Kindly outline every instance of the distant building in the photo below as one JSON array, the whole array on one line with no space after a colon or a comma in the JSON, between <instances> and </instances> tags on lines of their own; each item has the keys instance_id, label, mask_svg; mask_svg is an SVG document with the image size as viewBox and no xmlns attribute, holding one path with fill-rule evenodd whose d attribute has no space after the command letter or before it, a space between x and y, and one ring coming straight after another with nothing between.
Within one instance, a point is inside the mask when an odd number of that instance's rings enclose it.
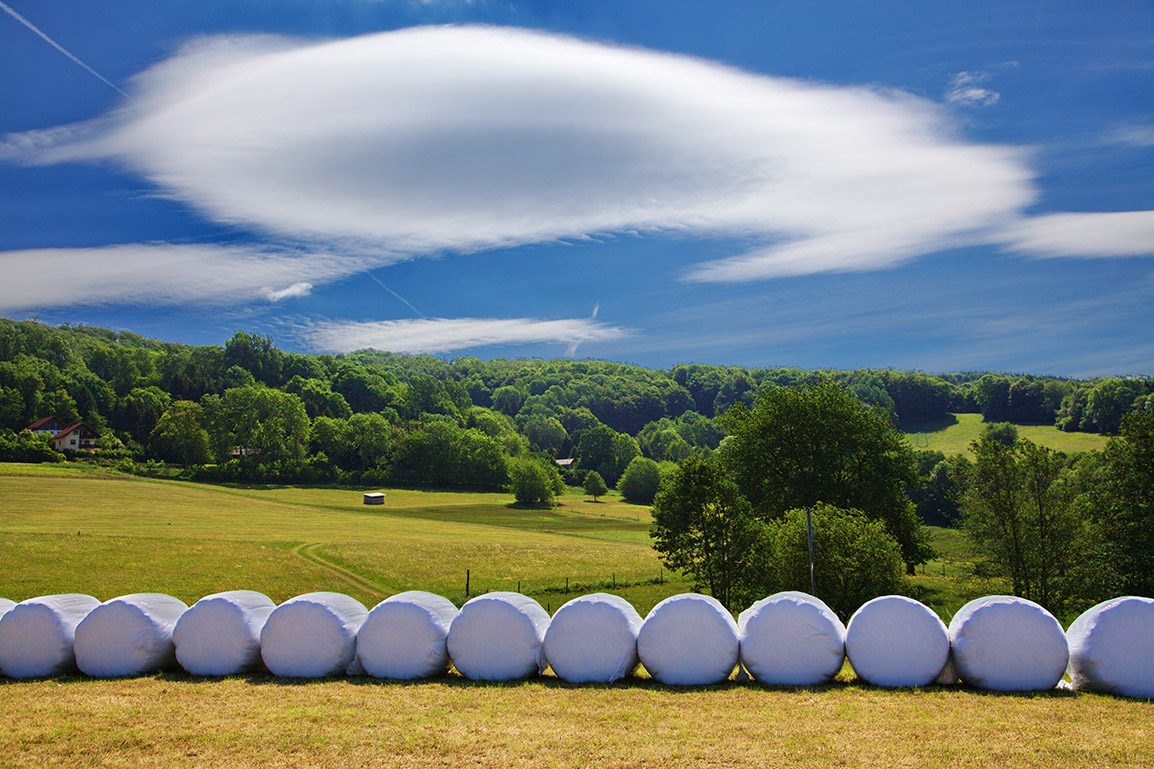
<instances>
[{"instance_id":1,"label":"distant building","mask_svg":"<svg viewBox=\"0 0 1154 769\"><path fill-rule=\"evenodd\" d=\"M37 420L26 428L35 434L48 434L55 435L68 426L66 423L54 416L49 416Z\"/></svg>"},{"instance_id":2,"label":"distant building","mask_svg":"<svg viewBox=\"0 0 1154 769\"><path fill-rule=\"evenodd\" d=\"M96 442L99 437L95 430L82 423L77 423L61 430L54 434L52 440L54 448L58 451L73 450L94 450L98 448Z\"/></svg>"},{"instance_id":3,"label":"distant building","mask_svg":"<svg viewBox=\"0 0 1154 769\"><path fill-rule=\"evenodd\" d=\"M568 458L564 459L556 459L555 461L559 468L563 470L568 470L572 469L574 465L576 460L573 458Z\"/></svg>"}]
</instances>

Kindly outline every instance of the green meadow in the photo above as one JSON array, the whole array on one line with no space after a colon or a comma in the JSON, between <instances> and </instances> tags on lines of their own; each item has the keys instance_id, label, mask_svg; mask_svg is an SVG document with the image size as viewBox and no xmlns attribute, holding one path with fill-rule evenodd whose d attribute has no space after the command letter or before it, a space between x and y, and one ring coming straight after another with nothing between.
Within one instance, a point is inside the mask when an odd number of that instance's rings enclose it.
<instances>
[{"instance_id":1,"label":"green meadow","mask_svg":"<svg viewBox=\"0 0 1154 769\"><path fill-rule=\"evenodd\" d=\"M551 676L509 684L473 683L454 676L404 684L373 679L283 680L264 674L209 680L174 672L114 681L69 677L35 681L0 680L0 755L5 766L255 767L560 766L827 766L1110 767L1154 765L1154 710L1149 702L1059 691L1024 695L997 695L956 687L885 691L859 682L848 663L833 685L808 689L732 683L692 689L660 686L643 676L607 686L572 686ZM370 605L396 591L425 588L462 603L468 569L472 592L521 589L554 611L569 598L594 589L623 594L644 614L661 598L690 589L687 580L663 572L648 542L648 509L610 498L595 502L572 490L554 510L518 510L505 495L389 489L384 507L363 506L360 490L292 487L238 488L133 478L82 465L35 466L0 464L0 596L17 600L48 593L83 591L104 599L131 592L160 591L190 602L215 591L243 588L263 591L279 602L302 592L333 589ZM911 589L946 619L967 599L1003 589L968 576L971 556L965 539L956 531L934 529L939 557L912 579Z\"/></svg>"},{"instance_id":2,"label":"green meadow","mask_svg":"<svg viewBox=\"0 0 1154 769\"><path fill-rule=\"evenodd\" d=\"M953 414L947 419L939 423L918 426L906 432L907 439L915 449L939 451L947 455L968 453L971 445L982 433L986 426L980 414ZM1096 450L1103 448L1109 438L1096 433L1064 432L1051 425L1018 425L1017 429L1019 436L1052 449L1068 453Z\"/></svg>"},{"instance_id":3,"label":"green meadow","mask_svg":"<svg viewBox=\"0 0 1154 769\"><path fill-rule=\"evenodd\" d=\"M361 490L289 487L232 487L135 478L77 464L41 466L2 464L0 468L0 564L0 596L18 600L48 593L85 592L102 599L133 592L165 592L190 603L207 594L230 589L257 589L279 602L305 592L328 590L347 593L371 607L388 595L411 589L430 590L462 604L468 575L470 593L519 589L553 610L578 593L609 589L630 599L643 613L664 597L689 589L687 581L664 571L649 544L649 508L627 504L612 496L595 502L573 489L551 510L514 508L511 495L388 489L384 506L364 506Z\"/></svg>"}]
</instances>

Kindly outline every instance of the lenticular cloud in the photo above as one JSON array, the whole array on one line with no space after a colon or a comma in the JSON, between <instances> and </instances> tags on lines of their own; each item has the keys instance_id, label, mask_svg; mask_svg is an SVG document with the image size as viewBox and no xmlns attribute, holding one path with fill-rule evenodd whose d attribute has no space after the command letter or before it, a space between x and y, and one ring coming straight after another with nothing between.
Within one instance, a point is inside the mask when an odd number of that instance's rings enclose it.
<instances>
[{"instance_id":1,"label":"lenticular cloud","mask_svg":"<svg viewBox=\"0 0 1154 769\"><path fill-rule=\"evenodd\" d=\"M691 277L703 281L736 281L823 271L879 268L960 242L1012 219L1036 198L1030 172L1015 149L968 144L952 136L942 107L910 95L760 76L689 57L598 44L526 30L488 27L416 28L320 43L269 37L207 39L136 77L133 103L92 124L7 137L0 154L33 162L116 159L214 219L305 241L369 245L389 260L445 250L478 250L603 233L663 231L743 237L754 245L747 254L701 267Z\"/></svg>"}]
</instances>

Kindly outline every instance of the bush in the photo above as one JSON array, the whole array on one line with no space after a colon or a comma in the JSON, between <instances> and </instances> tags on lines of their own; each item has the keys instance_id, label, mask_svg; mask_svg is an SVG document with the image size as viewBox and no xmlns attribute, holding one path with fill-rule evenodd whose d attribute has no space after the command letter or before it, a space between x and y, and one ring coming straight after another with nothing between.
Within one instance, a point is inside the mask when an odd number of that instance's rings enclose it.
<instances>
[{"instance_id":1,"label":"bush","mask_svg":"<svg viewBox=\"0 0 1154 769\"><path fill-rule=\"evenodd\" d=\"M547 467L541 460L525 458L515 458L508 461L508 468L510 480L509 490L513 492L517 503L525 505L551 504L561 484L560 476L555 467Z\"/></svg>"},{"instance_id":2,"label":"bush","mask_svg":"<svg viewBox=\"0 0 1154 769\"><path fill-rule=\"evenodd\" d=\"M594 498L594 502L599 497L609 492L604 480L597 471L591 471L586 474L583 486L583 491Z\"/></svg>"},{"instance_id":3,"label":"bush","mask_svg":"<svg viewBox=\"0 0 1154 769\"><path fill-rule=\"evenodd\" d=\"M626 501L638 504L651 505L660 486L661 478L657 463L651 459L636 457L630 462L618 484L618 489Z\"/></svg>"},{"instance_id":4,"label":"bush","mask_svg":"<svg viewBox=\"0 0 1154 769\"><path fill-rule=\"evenodd\" d=\"M903 562L899 543L887 531L883 522L870 519L857 510L844 510L819 503L812 509L816 594L845 621L861 604L877 596L898 593L904 589ZM787 511L783 519L768 523L767 541L769 571L767 575L769 592L784 590L811 591L806 514L804 508Z\"/></svg>"},{"instance_id":5,"label":"bush","mask_svg":"<svg viewBox=\"0 0 1154 769\"><path fill-rule=\"evenodd\" d=\"M42 463L50 463L61 462L65 460L65 456L49 447L47 436L35 435L29 431L25 430L18 434L8 431L0 434L0 461L13 462Z\"/></svg>"}]
</instances>

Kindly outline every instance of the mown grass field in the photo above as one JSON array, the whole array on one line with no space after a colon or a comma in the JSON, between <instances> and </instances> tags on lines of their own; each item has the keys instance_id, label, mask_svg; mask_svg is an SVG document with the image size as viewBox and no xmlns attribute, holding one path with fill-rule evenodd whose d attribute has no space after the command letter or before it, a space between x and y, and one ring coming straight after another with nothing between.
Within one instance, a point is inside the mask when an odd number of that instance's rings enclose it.
<instances>
[{"instance_id":1,"label":"mown grass field","mask_svg":"<svg viewBox=\"0 0 1154 769\"><path fill-rule=\"evenodd\" d=\"M980 436L986 427L980 414L956 414L942 424L924 425L905 434L913 448L940 451L947 455L968 453L972 442ZM1069 453L1096 450L1104 447L1109 438L1095 433L1065 433L1052 426L1017 426L1019 436L1052 449Z\"/></svg>"},{"instance_id":2,"label":"mown grass field","mask_svg":"<svg viewBox=\"0 0 1154 769\"><path fill-rule=\"evenodd\" d=\"M570 686L550 676L517 684L475 684L453 676L410 685L362 678L316 681L282 680L266 675L210 680L172 673L109 682L73 677L36 681L0 680L0 766L233 766L237 767L578 766L864 766L1075 767L1154 766L1154 703L1087 694L992 695L956 687L892 691L861 685L847 666L832 686L798 689L735 684L682 690L635 678L612 686ZM384 508L362 506L359 491L303 488L233 488L128 478L90 467L0 465L0 597L19 599L55 592L84 591L103 599L130 592L162 591L191 602L208 593L237 588L259 589L279 601L310 590L344 591L372 607L384 594L419 587L463 601L465 568L471 569L473 591L520 588L554 610L566 599L613 580L632 584L616 589L644 614L660 598L689 589L682 578L651 584L661 569L647 541L648 510L613 499L596 503L571 493L555 511L516 510L503 495L389 490ZM913 580L914 588L947 619L963 602L998 587L966 579L970 551L957 531L934 530L940 557Z\"/></svg>"},{"instance_id":3,"label":"mown grass field","mask_svg":"<svg viewBox=\"0 0 1154 769\"><path fill-rule=\"evenodd\" d=\"M688 589L687 581L663 571L649 543L649 510L611 498L595 502L574 490L553 511L512 508L512 495L388 490L385 506L364 506L359 490L296 487L238 488L133 478L79 465L47 466L43 474L31 466L0 464L0 564L0 596L17 600L56 592L85 592L104 599L131 592L166 592L190 603L207 594L229 589L261 590L278 602L307 591L326 590L345 592L371 607L388 594L422 588L463 603L468 569L471 593L519 588L554 609L574 594L613 587L644 612L664 597Z\"/></svg>"}]
</instances>

